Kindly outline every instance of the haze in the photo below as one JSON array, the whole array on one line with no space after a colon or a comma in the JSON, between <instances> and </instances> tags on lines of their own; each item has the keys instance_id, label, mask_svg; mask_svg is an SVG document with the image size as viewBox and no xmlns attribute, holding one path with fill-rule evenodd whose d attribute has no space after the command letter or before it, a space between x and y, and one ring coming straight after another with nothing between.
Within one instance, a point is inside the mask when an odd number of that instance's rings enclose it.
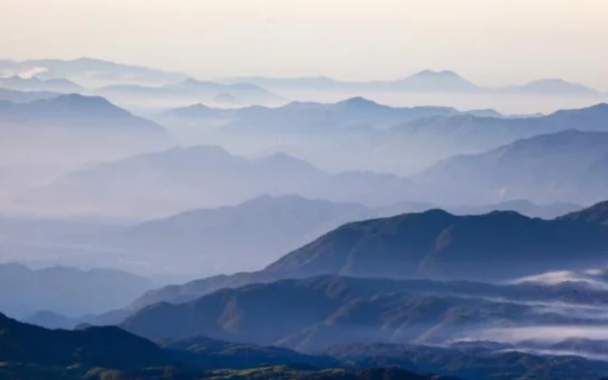
<instances>
[{"instance_id":1,"label":"haze","mask_svg":"<svg viewBox=\"0 0 608 380\"><path fill-rule=\"evenodd\" d=\"M181 71L203 78L214 78L238 75L303 76L325 75L350 80L389 79L405 76L423 69L451 69L478 83L490 86L520 83L539 78L558 77L604 90L608 90L608 76L605 69L608 52L603 46L608 38L607 3L601 0L431 0L424 1L384 0L369 1L315 0L300 2L277 0L172 1L154 0L0 0L0 52L3 57L15 59L92 57Z\"/></svg>"}]
</instances>

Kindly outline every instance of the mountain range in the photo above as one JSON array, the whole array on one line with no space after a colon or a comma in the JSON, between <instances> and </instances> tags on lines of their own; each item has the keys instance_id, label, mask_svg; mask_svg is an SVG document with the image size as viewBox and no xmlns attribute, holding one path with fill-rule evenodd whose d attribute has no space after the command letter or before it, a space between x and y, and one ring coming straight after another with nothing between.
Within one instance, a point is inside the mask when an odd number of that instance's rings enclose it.
<instances>
[{"instance_id":1,"label":"mountain range","mask_svg":"<svg viewBox=\"0 0 608 380\"><path fill-rule=\"evenodd\" d=\"M415 119L436 116L447 116L459 113L455 109L447 107L393 107L382 105L361 97L357 97L330 104L307 102L293 102L278 108L254 107L235 109L222 109L212 108L202 104L171 110L164 115L164 119L168 121L186 123L195 125L216 120L221 120L223 129L235 132L239 131L253 133L321 133L332 134L351 129L376 128L387 128L400 123Z\"/></svg>"},{"instance_id":2,"label":"mountain range","mask_svg":"<svg viewBox=\"0 0 608 380\"><path fill-rule=\"evenodd\" d=\"M153 282L145 278L121 271L105 269L82 270L68 267L52 267L41 269L31 269L21 264L1 264L0 269L0 310L5 313L16 317L25 318L38 311L49 310L70 316L77 317L87 314L97 314L126 306L134 299L155 286Z\"/></svg>"},{"instance_id":3,"label":"mountain range","mask_svg":"<svg viewBox=\"0 0 608 380\"><path fill-rule=\"evenodd\" d=\"M197 103L201 101L221 106L256 105L280 105L285 103L284 99L257 85L244 83L230 84L230 85L201 81L189 78L182 81L161 86L150 86L118 84L95 89L94 93L105 97L119 104L131 107L144 108L155 108L178 107L187 104Z\"/></svg>"},{"instance_id":4,"label":"mountain range","mask_svg":"<svg viewBox=\"0 0 608 380\"><path fill-rule=\"evenodd\" d=\"M172 272L183 275L172 280L178 282L191 278L223 273L257 270L278 259L285 253L295 249L348 222L429 210L439 207L428 203L404 202L386 206L368 207L356 203L334 202L306 198L296 195L270 196L264 195L233 206L205 209L196 209L161 218L138 222L114 222L110 221L0 217L0 249L6 252L3 258L10 261L35 262L39 265L56 265L63 262L73 266L86 265L121 268L139 273ZM559 204L537 205L524 200L476 207L453 207L448 210L459 215L482 214L497 210L511 210L533 217L554 218L583 208L574 204ZM173 253L169 258L165 255L169 250Z\"/></svg>"},{"instance_id":5,"label":"mountain range","mask_svg":"<svg viewBox=\"0 0 608 380\"><path fill-rule=\"evenodd\" d=\"M329 369L333 366L342 366L341 362L325 356L304 355L284 349L223 342L202 337L179 341L167 341L156 344L115 327L87 327L75 331L51 330L18 322L0 314L0 357L3 361L0 373L1 378L62 379L114 379L118 380L159 378L188 380L212 378L217 379L233 379L243 374L250 378L265 380L276 379L277 374L300 380L326 379L331 380L337 376L344 379L381 380L389 376L407 380L431 380L431 376L419 375L402 369L386 369L364 370L353 367L346 369Z\"/></svg>"},{"instance_id":6,"label":"mountain range","mask_svg":"<svg viewBox=\"0 0 608 380\"><path fill-rule=\"evenodd\" d=\"M430 193L436 188L438 195L434 200L441 203L453 198L465 203L478 201L489 203L501 200L526 198L533 201L552 202L563 200L575 202L599 202L605 198L608 185L608 132L582 132L575 129L561 132L524 139L481 154L456 156L439 163L412 178L419 185L426 185ZM449 190L442 193L443 188Z\"/></svg>"},{"instance_id":7,"label":"mountain range","mask_svg":"<svg viewBox=\"0 0 608 380\"><path fill-rule=\"evenodd\" d=\"M42 99L47 99L62 95L61 94L52 92L22 91L13 90L2 88L0 88L0 101L8 101L14 103L27 103Z\"/></svg>"},{"instance_id":8,"label":"mountain range","mask_svg":"<svg viewBox=\"0 0 608 380\"><path fill-rule=\"evenodd\" d=\"M0 60L0 70L11 75L35 75L43 79L63 78L72 79L88 87L96 87L104 85L121 83L142 84L166 84L185 79L187 75L139 66L116 63L97 59L85 58L71 60L45 59L18 61Z\"/></svg>"},{"instance_id":9,"label":"mountain range","mask_svg":"<svg viewBox=\"0 0 608 380\"><path fill-rule=\"evenodd\" d=\"M107 215L140 217L165 215L195 208L235 204L260 195L301 194L311 198L323 198L333 201L364 202L369 204L394 203L404 199L412 181L394 176L362 172L328 174L302 160L280 153L253 159L233 155L221 148L213 146L195 146L139 155L74 172L28 195L28 202L59 203L64 212L95 212ZM368 187L370 182L376 182L375 190Z\"/></svg>"},{"instance_id":10,"label":"mountain range","mask_svg":"<svg viewBox=\"0 0 608 380\"><path fill-rule=\"evenodd\" d=\"M164 129L155 123L136 116L112 104L102 97L90 97L74 94L36 100L28 103L17 104L6 101L0 103L0 128L13 128L17 129L30 128L73 128L75 133L79 130L85 130L89 128L96 128L100 130L111 128L117 131L141 131L155 133L163 133Z\"/></svg>"},{"instance_id":11,"label":"mountain range","mask_svg":"<svg viewBox=\"0 0 608 380\"><path fill-rule=\"evenodd\" d=\"M560 287L533 285L493 285L469 282L401 281L323 276L296 280L284 280L262 284L254 284L233 289L223 289L185 303L172 304L160 303L143 308L129 316L120 326L133 333L152 339L185 339L202 335L217 339L264 345L277 345L305 352L316 352L336 345L385 343L442 345L461 340L470 340L501 329L513 329L512 342L516 348L522 339L517 336L517 329L554 329L558 335L560 327L577 326L597 329L604 323L608 297L606 290L590 290L575 284L566 284ZM582 297L577 297L573 292L582 293Z\"/></svg>"},{"instance_id":12,"label":"mountain range","mask_svg":"<svg viewBox=\"0 0 608 380\"><path fill-rule=\"evenodd\" d=\"M608 104L601 103L587 108L559 111L546 116L505 118L483 117L468 114L423 118L410 121L379 132L372 136L365 136L342 147L331 147L325 154L343 167L347 165L363 169L407 175L412 175L444 159L463 154L479 154L519 140L573 129L592 132L608 132Z\"/></svg>"},{"instance_id":13,"label":"mountain range","mask_svg":"<svg viewBox=\"0 0 608 380\"><path fill-rule=\"evenodd\" d=\"M561 79L542 79L533 81L523 85L517 85L500 88L483 87L475 84L453 71L447 70L442 71L424 70L404 78L390 81L376 81L364 82L342 81L326 77L277 78L267 77L240 77L221 79L222 83L233 83L238 82L253 83L272 90L278 90L329 92L386 92L433 93L454 93L465 94L488 93L500 94L504 93L524 95L529 94L553 96L560 95L583 96L599 96L601 92L582 85L565 81Z\"/></svg>"},{"instance_id":14,"label":"mountain range","mask_svg":"<svg viewBox=\"0 0 608 380\"><path fill-rule=\"evenodd\" d=\"M69 94L83 91L82 87L72 81L63 78L49 79L42 79L35 77L27 78L23 78L19 76L12 76L14 77L0 78L0 87L7 89L29 91L65 93Z\"/></svg>"},{"instance_id":15,"label":"mountain range","mask_svg":"<svg viewBox=\"0 0 608 380\"><path fill-rule=\"evenodd\" d=\"M0 371L1 378L54 379L132 380L157 379L177 380L214 379L218 380L243 379L270 380L274 379L323 380L345 379L352 380L383 380L390 379L413 380L459 380L454 377L445 377L441 375L419 375L415 373L440 373L447 376L460 376L474 380L492 378L500 380L547 379L565 378L579 380L601 377L608 369L604 362L566 356L547 357L523 352L502 352L489 348L471 348L467 345L455 345L444 348L417 345L377 344L357 344L333 346L324 350L322 355L308 355L281 348L220 341L204 337L198 337L181 340L165 340L154 343L115 327L85 327L76 331L50 330L17 322L0 314L0 357L3 361Z\"/></svg>"},{"instance_id":16,"label":"mountain range","mask_svg":"<svg viewBox=\"0 0 608 380\"><path fill-rule=\"evenodd\" d=\"M224 288L235 288L254 283L264 283L281 279L333 274L363 277L404 278L421 277L493 281L514 279L552 270L565 270L593 268L604 263L603 255L608 244L606 229L608 214L605 202L552 220L531 218L512 212L497 212L476 216L456 216L440 210L434 210L346 224L328 233L316 240L284 256L260 271L210 277L180 285L173 285L149 292L131 305L131 311L161 302L185 302Z\"/></svg>"}]
</instances>

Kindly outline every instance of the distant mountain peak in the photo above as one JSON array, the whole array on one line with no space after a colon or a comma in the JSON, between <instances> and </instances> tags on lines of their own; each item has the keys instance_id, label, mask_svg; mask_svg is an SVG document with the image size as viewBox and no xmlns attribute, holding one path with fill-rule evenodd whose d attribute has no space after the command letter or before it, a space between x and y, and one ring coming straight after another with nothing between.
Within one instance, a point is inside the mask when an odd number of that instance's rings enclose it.
<instances>
[{"instance_id":1,"label":"distant mountain peak","mask_svg":"<svg viewBox=\"0 0 608 380\"><path fill-rule=\"evenodd\" d=\"M354 97L342 101L338 103L341 104L351 106L361 107L372 106L379 106L379 104L373 101L363 97L360 96Z\"/></svg>"},{"instance_id":2,"label":"distant mountain peak","mask_svg":"<svg viewBox=\"0 0 608 380\"><path fill-rule=\"evenodd\" d=\"M457 78L461 79L463 78L459 74L454 71L450 70L434 71L435 70L426 69L415 74L411 76L414 77L424 77L433 78L437 77L444 78Z\"/></svg>"},{"instance_id":3,"label":"distant mountain peak","mask_svg":"<svg viewBox=\"0 0 608 380\"><path fill-rule=\"evenodd\" d=\"M608 200L596 204L580 211L568 214L559 219L572 220L581 220L585 221L589 223L596 223L608 227Z\"/></svg>"}]
</instances>

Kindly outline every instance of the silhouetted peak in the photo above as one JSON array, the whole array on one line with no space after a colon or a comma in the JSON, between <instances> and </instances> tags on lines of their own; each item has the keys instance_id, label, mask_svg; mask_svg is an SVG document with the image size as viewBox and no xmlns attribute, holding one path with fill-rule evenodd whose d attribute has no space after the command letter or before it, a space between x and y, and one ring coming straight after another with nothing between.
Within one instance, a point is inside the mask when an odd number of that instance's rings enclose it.
<instances>
[{"instance_id":1,"label":"silhouetted peak","mask_svg":"<svg viewBox=\"0 0 608 380\"><path fill-rule=\"evenodd\" d=\"M455 72L450 70L436 71L427 69L419 72L413 75L412 77L429 78L442 78L459 79L463 78L460 75Z\"/></svg>"},{"instance_id":2,"label":"silhouetted peak","mask_svg":"<svg viewBox=\"0 0 608 380\"><path fill-rule=\"evenodd\" d=\"M358 96L360 97L355 97L347 99L338 103L343 105L360 108L367 107L373 107L378 106L378 103L377 103L366 98L362 97Z\"/></svg>"},{"instance_id":3,"label":"silhouetted peak","mask_svg":"<svg viewBox=\"0 0 608 380\"><path fill-rule=\"evenodd\" d=\"M601 225L608 226L608 201L603 201L580 211L568 214L558 219L570 220L574 220L583 221L589 223L593 223Z\"/></svg>"}]
</instances>

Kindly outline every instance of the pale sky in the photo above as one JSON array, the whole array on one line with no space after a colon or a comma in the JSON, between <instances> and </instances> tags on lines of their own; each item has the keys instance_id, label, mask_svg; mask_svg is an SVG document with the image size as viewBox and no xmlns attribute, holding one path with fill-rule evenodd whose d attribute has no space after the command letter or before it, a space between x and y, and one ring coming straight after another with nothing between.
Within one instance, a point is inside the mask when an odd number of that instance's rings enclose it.
<instances>
[{"instance_id":1,"label":"pale sky","mask_svg":"<svg viewBox=\"0 0 608 380\"><path fill-rule=\"evenodd\" d=\"M0 57L14 59L91 57L182 71L204 78L240 75L300 76L324 75L350 80L387 79L402 77L423 69L451 69L482 85L498 85L523 82L538 78L559 77L608 91L608 0L279 0L0 0Z\"/></svg>"}]
</instances>

